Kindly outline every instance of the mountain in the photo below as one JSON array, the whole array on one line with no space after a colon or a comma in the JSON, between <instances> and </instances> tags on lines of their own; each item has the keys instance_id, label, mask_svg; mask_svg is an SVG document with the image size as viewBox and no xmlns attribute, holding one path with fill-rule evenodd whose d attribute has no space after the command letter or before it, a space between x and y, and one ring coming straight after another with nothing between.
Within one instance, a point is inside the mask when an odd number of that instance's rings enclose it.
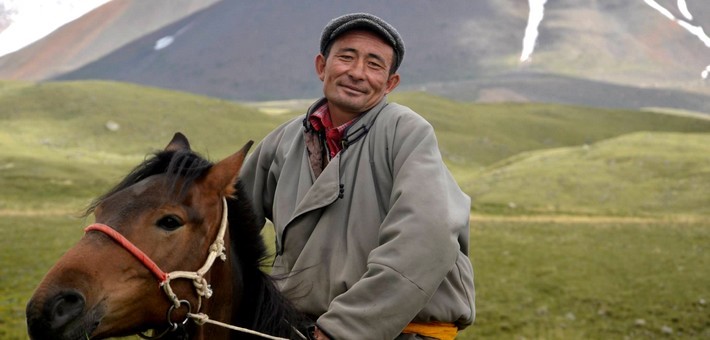
<instances>
[{"instance_id":1,"label":"mountain","mask_svg":"<svg viewBox=\"0 0 710 340\"><path fill-rule=\"evenodd\" d=\"M82 30L64 28L37 44L36 49L21 56L10 55L0 59L0 78L46 80L109 79L174 89L234 100L250 101L295 98L312 98L321 95L320 84L313 71L313 58L317 52L320 31L330 18L347 12L364 11L375 13L392 23L403 35L407 50L401 72L403 79L402 90L423 89L469 101L543 101L611 107L666 107L710 113L710 85L699 76L710 62L710 49L696 36L643 1L610 0L600 1L574 0L547 3L532 59L524 63L519 61L528 15L528 7L515 0L451 0L443 4L417 0L367 1L229 1L216 2L176 21L151 29L140 28L158 11L134 11L131 17L142 19L132 26L125 23L102 21L103 26L88 21L95 13L73 22L72 26L92 27L94 44L103 43L108 54L93 61L64 62L61 71L52 59L73 60L66 52L55 52L43 46L62 46L78 55L91 54L95 48L78 43L73 37ZM673 16L691 25L710 22L710 2L697 0L687 3L693 19L686 19L674 0L659 0L658 4L668 9ZM128 25L142 33L120 45L102 32L122 32ZM114 13L123 2L115 0L94 12ZM13 63L21 59L26 67Z\"/></svg>"},{"instance_id":2,"label":"mountain","mask_svg":"<svg viewBox=\"0 0 710 340\"><path fill-rule=\"evenodd\" d=\"M411 6L407 0L384 2L356 2L339 0L333 1L278 2L222 1L202 11L126 45L105 58L57 78L61 80L96 78L135 82L157 86L167 86L177 89L231 99L250 100L313 97L320 95L320 85L312 66L318 47L320 32L329 19L346 12L365 11L377 13L398 27L404 37L408 50L420 52L407 54L402 72L411 84L433 80L447 80L468 69L467 73L472 75L480 72L468 53L461 49L455 53L440 53L451 49L459 42L441 39L441 35L450 36L465 33L455 31L468 20L484 20L486 14L495 10L495 6L485 2L452 1L443 6L421 1ZM162 49L156 49L157 42L172 40L172 44Z\"/></svg>"}]
</instances>

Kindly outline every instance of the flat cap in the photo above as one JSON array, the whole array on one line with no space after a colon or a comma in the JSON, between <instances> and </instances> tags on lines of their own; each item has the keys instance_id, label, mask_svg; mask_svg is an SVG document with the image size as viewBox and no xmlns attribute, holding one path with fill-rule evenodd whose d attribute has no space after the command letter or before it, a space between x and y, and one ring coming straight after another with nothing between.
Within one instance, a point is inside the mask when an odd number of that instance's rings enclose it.
<instances>
[{"instance_id":1,"label":"flat cap","mask_svg":"<svg viewBox=\"0 0 710 340\"><path fill-rule=\"evenodd\" d=\"M356 29L361 29L373 32L381 37L393 48L395 56L394 61L394 70L396 71L401 64L404 56L405 49L403 41L395 28L385 21L378 17L367 13L351 13L335 18L328 23L323 30L320 42L320 52L325 55L326 50L333 41L339 36L346 32Z\"/></svg>"}]
</instances>

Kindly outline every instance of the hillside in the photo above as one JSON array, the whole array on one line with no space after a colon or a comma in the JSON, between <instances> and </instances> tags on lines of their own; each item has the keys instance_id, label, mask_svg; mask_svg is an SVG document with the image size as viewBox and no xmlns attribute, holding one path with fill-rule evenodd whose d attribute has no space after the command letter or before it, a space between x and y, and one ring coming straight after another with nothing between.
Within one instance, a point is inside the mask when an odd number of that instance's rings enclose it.
<instances>
[{"instance_id":1,"label":"hillside","mask_svg":"<svg viewBox=\"0 0 710 340\"><path fill-rule=\"evenodd\" d=\"M50 211L81 208L92 198L110 187L149 154L164 147L176 131L182 131L190 138L194 148L210 158L219 159L237 150L250 139L259 140L283 119L260 114L255 110L226 101L177 92L126 84L99 82L78 82L41 84L8 82L0 82L0 156L0 210L20 211L35 210Z\"/></svg>"},{"instance_id":2,"label":"hillside","mask_svg":"<svg viewBox=\"0 0 710 340\"><path fill-rule=\"evenodd\" d=\"M600 109L548 104L471 104L420 93L399 93L389 99L408 105L428 119L435 128L445 160L466 192L474 198L474 211L510 214L559 212L566 213L643 215L652 211L673 214L709 214L706 193L709 180L707 150L710 120L640 111ZM218 159L238 149L249 139L259 141L270 130L297 113L289 112L278 115L262 113L257 103L249 107L222 100L185 93L112 82L76 82L34 83L0 82L0 163L0 211L74 211L116 182L148 154L163 147L176 130L186 133L196 149L212 159ZM511 201L520 209L508 209Z\"/></svg>"},{"instance_id":3,"label":"hillside","mask_svg":"<svg viewBox=\"0 0 710 340\"><path fill-rule=\"evenodd\" d=\"M322 91L312 68L320 31L330 17L353 11L368 11L378 14L398 27L407 44L407 55L401 71L403 78L402 91L423 90L461 100L484 102L516 101L531 102L551 102L600 107L633 108L660 106L709 113L710 88L699 73L708 66L710 50L701 40L642 1L609 0L602 2L577 0L547 3L532 60L522 64L519 60L528 16L528 7L514 0L488 1L452 0L444 6L421 0L367 1L330 1L310 0L303 2L261 1L217 1L197 12L197 1L183 0L182 20L177 18L180 5L167 6L163 1L135 2L116 0L67 26L28 49L0 58L0 77L7 79L51 79L66 80L99 79L124 81L185 91L233 100L247 101L317 97ZM688 6L694 18L688 23L700 27L710 21L710 1L688 0ZM659 0L676 18L683 18L675 1ZM163 8L175 14L170 22Z\"/></svg>"},{"instance_id":4,"label":"hillside","mask_svg":"<svg viewBox=\"0 0 710 340\"><path fill-rule=\"evenodd\" d=\"M472 195L476 210L492 213L585 214L625 215L692 214L710 215L710 157L710 133L697 134L679 133L640 132L621 136L588 145L522 153L489 167L479 175L463 184L464 189Z\"/></svg>"},{"instance_id":5,"label":"hillside","mask_svg":"<svg viewBox=\"0 0 710 340\"><path fill-rule=\"evenodd\" d=\"M480 169L525 151L589 144L630 133L644 131L675 132L710 132L710 120L698 119L633 110L602 109L554 104L530 104L516 103L494 104L477 104L454 101L440 97L419 93L401 93L390 96L390 100L405 103L430 121L437 131L445 157L454 165L460 164L471 169Z\"/></svg>"}]
</instances>

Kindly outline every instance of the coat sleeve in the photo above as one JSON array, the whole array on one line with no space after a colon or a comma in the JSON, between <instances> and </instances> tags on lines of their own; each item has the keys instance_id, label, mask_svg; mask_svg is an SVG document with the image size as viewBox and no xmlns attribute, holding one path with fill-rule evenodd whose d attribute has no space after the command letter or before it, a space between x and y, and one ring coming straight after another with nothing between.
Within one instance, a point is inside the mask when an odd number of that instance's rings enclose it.
<instances>
[{"instance_id":1,"label":"coat sleeve","mask_svg":"<svg viewBox=\"0 0 710 340\"><path fill-rule=\"evenodd\" d=\"M327 312L318 319L317 324L336 339L394 339L427 303L440 285L449 271L453 269L461 248L458 239L463 230L468 228L470 209L470 200L460 189L442 161L433 129L429 123L416 114L399 117L387 133L389 150L387 164L375 165L390 167L392 186L387 214L379 228L378 246L369 253L366 273L350 289L333 300Z\"/></svg>"},{"instance_id":2,"label":"coat sleeve","mask_svg":"<svg viewBox=\"0 0 710 340\"><path fill-rule=\"evenodd\" d=\"M278 157L277 152L285 130L292 121L289 121L277 128L264 138L247 158L240 171L240 175L239 179L243 187L244 193L251 202L253 208L256 215L256 221L261 226L265 225L266 219L272 220L274 195L277 181L276 175L278 165L274 160Z\"/></svg>"}]
</instances>

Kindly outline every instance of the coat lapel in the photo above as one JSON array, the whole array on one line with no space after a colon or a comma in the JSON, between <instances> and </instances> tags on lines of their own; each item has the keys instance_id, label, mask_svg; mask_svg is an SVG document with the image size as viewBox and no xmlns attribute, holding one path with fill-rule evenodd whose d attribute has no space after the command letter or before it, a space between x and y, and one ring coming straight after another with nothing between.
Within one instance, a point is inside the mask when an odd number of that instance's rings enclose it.
<instances>
[{"instance_id":1,"label":"coat lapel","mask_svg":"<svg viewBox=\"0 0 710 340\"><path fill-rule=\"evenodd\" d=\"M310 211L324 207L336 201L340 193L340 172L339 165L341 155L337 154L329 163L315 181L297 205L292 216L289 220L288 224L301 215Z\"/></svg>"}]
</instances>

